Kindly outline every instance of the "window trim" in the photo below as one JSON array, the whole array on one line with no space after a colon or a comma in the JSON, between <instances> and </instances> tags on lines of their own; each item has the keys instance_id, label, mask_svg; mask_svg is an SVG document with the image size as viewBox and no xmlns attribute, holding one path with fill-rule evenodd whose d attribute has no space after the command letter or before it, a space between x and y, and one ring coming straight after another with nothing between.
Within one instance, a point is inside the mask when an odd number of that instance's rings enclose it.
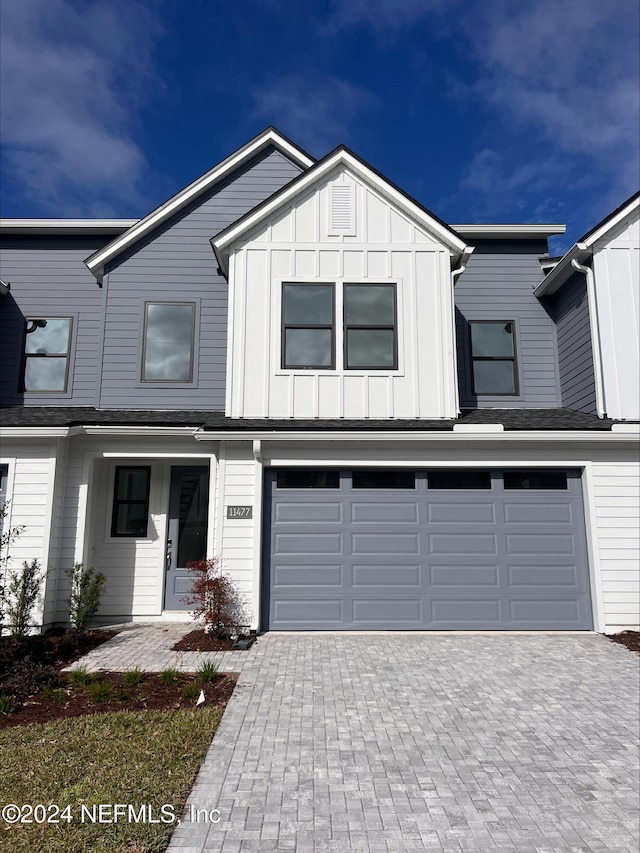
<instances>
[{"instance_id":1,"label":"window trim","mask_svg":"<svg viewBox=\"0 0 640 853\"><path fill-rule=\"evenodd\" d=\"M397 282L343 282L343 369L351 371L398 371L398 321L397 298ZM385 324L356 324L347 322L347 290L351 287L388 287L393 289L393 302L394 320L393 325ZM353 329L360 330L391 330L393 334L393 358L392 365L378 366L365 366L361 365L350 367L348 363L348 332Z\"/></svg>"},{"instance_id":2,"label":"window trim","mask_svg":"<svg viewBox=\"0 0 640 853\"><path fill-rule=\"evenodd\" d=\"M194 386L196 382L196 372L195 355L197 348L197 335L199 324L198 300L186 300L182 301L172 300L144 300L142 306L142 325L143 329L141 346L139 380L136 387L146 387L150 386L157 387ZM190 376L189 380L181 379L145 379L145 363L147 344L147 309L148 305L169 305L173 306L188 305L192 307L192 326L190 356Z\"/></svg>"},{"instance_id":3,"label":"window trim","mask_svg":"<svg viewBox=\"0 0 640 853\"><path fill-rule=\"evenodd\" d=\"M71 392L69 379L72 374L72 360L74 349L74 329L77 322L77 315L73 314L59 315L39 315L25 317L22 353L22 361L20 377L20 393L31 395L43 395L70 396ZM59 353L54 354L44 353L26 353L28 325L35 320L68 320L70 324L67 342L67 350L65 354ZM26 375L28 359L33 358L65 358L65 366L64 387L60 389L26 389Z\"/></svg>"},{"instance_id":4,"label":"window trim","mask_svg":"<svg viewBox=\"0 0 640 853\"><path fill-rule=\"evenodd\" d=\"M336 370L336 282L314 281L307 281L303 282L283 280L281 286L281 370ZM331 288L332 304L332 321L330 327L327 323L317 324L287 324L285 320L285 294L287 286L297 286L301 287L312 286L326 286ZM331 329L331 365L288 365L286 361L286 333L288 329Z\"/></svg>"},{"instance_id":5,"label":"window trim","mask_svg":"<svg viewBox=\"0 0 640 853\"><path fill-rule=\"evenodd\" d=\"M110 537L116 539L148 539L149 527L149 518L151 475L151 465L116 465L114 470L113 485L113 495L112 512L110 530ZM145 470L147 475L146 490L146 496L144 500L138 499L124 499L118 498L118 493L119 477L120 471L129 471L132 470ZM145 524L144 533L118 533L117 528L118 509L122 505L133 505L145 505Z\"/></svg>"},{"instance_id":6,"label":"window trim","mask_svg":"<svg viewBox=\"0 0 640 853\"><path fill-rule=\"evenodd\" d=\"M471 392L473 396L486 398L499 397L520 397L520 388L518 362L518 354L516 338L516 321L511 319L495 319L467 319L470 368L470 380ZM511 324L512 334L513 354L509 356L474 356L473 348L472 325L489 324ZM475 361L508 361L512 363L514 391L502 393L496 392L478 392L475 388L475 378L474 365Z\"/></svg>"}]
</instances>

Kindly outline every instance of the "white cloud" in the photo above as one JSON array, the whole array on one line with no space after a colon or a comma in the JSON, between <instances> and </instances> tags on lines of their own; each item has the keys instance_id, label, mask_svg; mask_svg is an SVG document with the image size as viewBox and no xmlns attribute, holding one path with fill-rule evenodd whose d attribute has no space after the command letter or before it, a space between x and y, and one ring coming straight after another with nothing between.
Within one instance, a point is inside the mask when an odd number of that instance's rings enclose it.
<instances>
[{"instance_id":1,"label":"white cloud","mask_svg":"<svg viewBox=\"0 0 640 853\"><path fill-rule=\"evenodd\" d=\"M315 154L322 154L349 138L349 128L360 114L377 103L377 97L365 89L332 77L319 79L297 75L277 78L253 92L256 117L274 125Z\"/></svg>"},{"instance_id":2,"label":"white cloud","mask_svg":"<svg viewBox=\"0 0 640 853\"><path fill-rule=\"evenodd\" d=\"M144 155L135 139L137 109L146 99L148 89L158 85L149 55L158 31L147 11L135 3L112 0L108 3L74 3L70 0L23 0L1 4L1 27L0 122L6 173L11 186L35 199L38 208L58 215L106 215L121 202L141 204L140 180L146 167Z\"/></svg>"}]
</instances>

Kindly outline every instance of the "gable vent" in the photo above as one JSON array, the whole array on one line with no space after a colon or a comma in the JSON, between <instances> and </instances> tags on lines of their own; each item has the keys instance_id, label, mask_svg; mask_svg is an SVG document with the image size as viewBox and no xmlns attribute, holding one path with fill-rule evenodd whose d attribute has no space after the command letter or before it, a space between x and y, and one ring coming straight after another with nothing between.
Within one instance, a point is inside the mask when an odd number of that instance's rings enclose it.
<instances>
[{"instance_id":1,"label":"gable vent","mask_svg":"<svg viewBox=\"0 0 640 853\"><path fill-rule=\"evenodd\" d=\"M354 236L356 232L355 219L355 186L352 184L333 184L331 187L330 199L329 224L329 234L334 236L339 235L347 235Z\"/></svg>"}]
</instances>

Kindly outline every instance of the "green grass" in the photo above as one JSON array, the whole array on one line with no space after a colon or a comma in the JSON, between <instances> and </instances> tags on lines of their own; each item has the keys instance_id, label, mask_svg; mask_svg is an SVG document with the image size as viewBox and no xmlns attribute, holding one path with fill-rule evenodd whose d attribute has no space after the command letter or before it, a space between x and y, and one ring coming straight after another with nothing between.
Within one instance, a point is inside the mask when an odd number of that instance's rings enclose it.
<instances>
[{"instance_id":1,"label":"green grass","mask_svg":"<svg viewBox=\"0 0 640 853\"><path fill-rule=\"evenodd\" d=\"M180 676L180 672L174 668L167 668L160 673L159 677L163 684L169 685L177 682Z\"/></svg>"},{"instance_id":2,"label":"green grass","mask_svg":"<svg viewBox=\"0 0 640 853\"><path fill-rule=\"evenodd\" d=\"M133 687L137 686L141 683L142 679L142 674L139 668L136 668L126 671L124 675L124 682L127 687Z\"/></svg>"},{"instance_id":3,"label":"green grass","mask_svg":"<svg viewBox=\"0 0 640 853\"><path fill-rule=\"evenodd\" d=\"M197 677L202 684L210 683L218 675L218 665L211 661L205 661L196 672Z\"/></svg>"},{"instance_id":4,"label":"green grass","mask_svg":"<svg viewBox=\"0 0 640 853\"><path fill-rule=\"evenodd\" d=\"M183 700L187 702L194 701L199 697L201 690L200 686L198 684L191 682L184 686L181 692L181 696Z\"/></svg>"},{"instance_id":5,"label":"green grass","mask_svg":"<svg viewBox=\"0 0 640 853\"><path fill-rule=\"evenodd\" d=\"M109 682L103 681L97 681L94 683L89 685L88 690L91 698L95 703L108 702L113 698L114 694L113 688Z\"/></svg>"},{"instance_id":6,"label":"green grass","mask_svg":"<svg viewBox=\"0 0 640 853\"><path fill-rule=\"evenodd\" d=\"M109 713L0 730L0 803L56 803L62 810L68 805L74 821L56 824L8 825L0 821L0 850L10 850L14 853L77 853L154 853L164 850L175 825L125 822L95 824L79 821L81 803L90 808L99 804L130 803L137 809L143 804L151 804L156 819L163 804L171 804L178 819L204 754L221 718L221 710L206 707L169 712L155 711Z\"/></svg>"},{"instance_id":7,"label":"green grass","mask_svg":"<svg viewBox=\"0 0 640 853\"><path fill-rule=\"evenodd\" d=\"M76 686L87 686L95 681L97 676L95 674L87 672L85 668L81 667L68 672L68 680L71 685Z\"/></svg>"}]
</instances>

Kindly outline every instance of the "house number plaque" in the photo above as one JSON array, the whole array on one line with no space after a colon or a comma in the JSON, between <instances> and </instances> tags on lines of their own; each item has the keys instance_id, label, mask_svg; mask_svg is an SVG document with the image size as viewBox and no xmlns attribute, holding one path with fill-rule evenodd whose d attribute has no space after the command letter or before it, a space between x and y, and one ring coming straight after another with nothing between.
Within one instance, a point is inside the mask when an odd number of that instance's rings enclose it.
<instances>
[{"instance_id":1,"label":"house number plaque","mask_svg":"<svg viewBox=\"0 0 640 853\"><path fill-rule=\"evenodd\" d=\"M250 505L228 505L226 508L226 517L229 519L251 519L253 507Z\"/></svg>"}]
</instances>

